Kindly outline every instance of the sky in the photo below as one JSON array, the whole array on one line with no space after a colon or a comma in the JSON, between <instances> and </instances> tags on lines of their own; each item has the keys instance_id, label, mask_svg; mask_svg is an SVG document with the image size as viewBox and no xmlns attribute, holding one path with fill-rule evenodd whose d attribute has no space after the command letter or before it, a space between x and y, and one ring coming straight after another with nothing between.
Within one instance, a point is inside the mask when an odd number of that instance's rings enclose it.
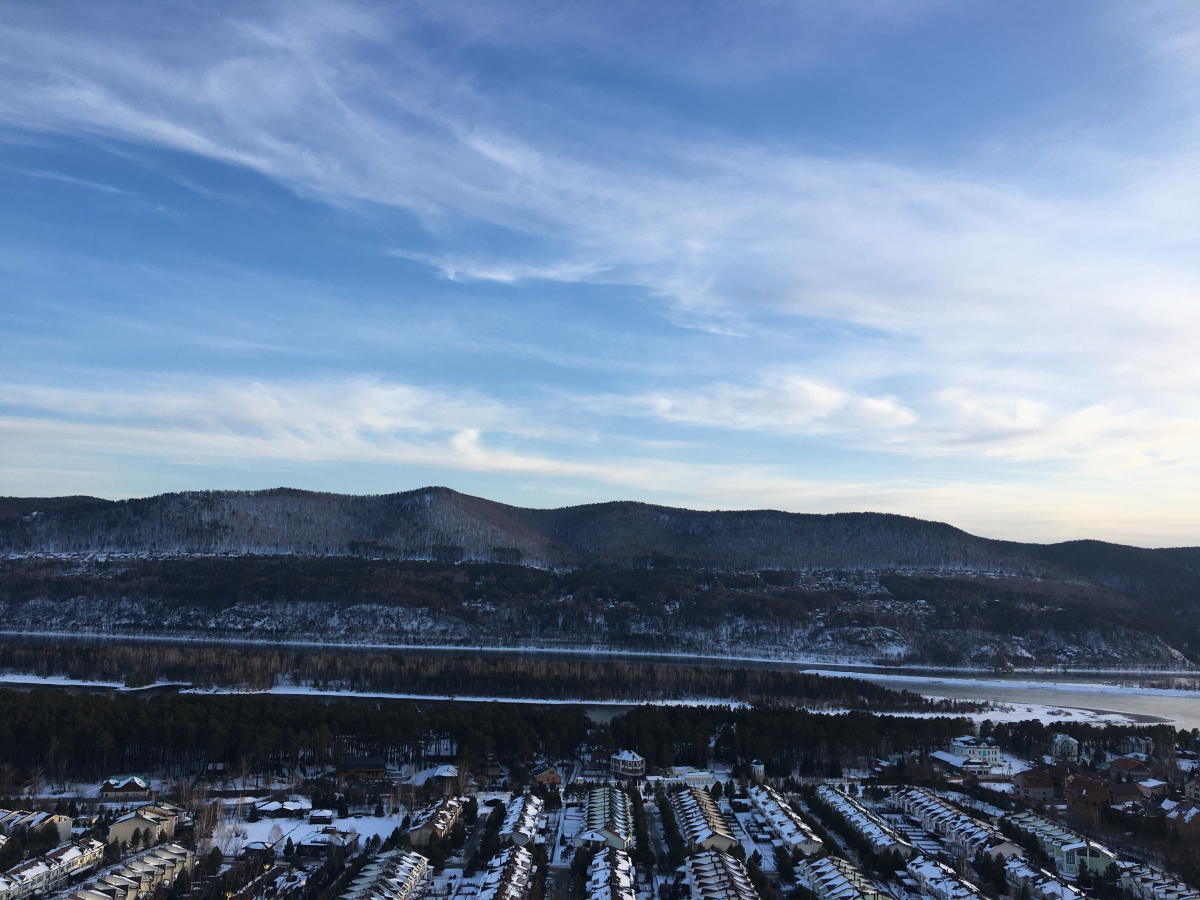
<instances>
[{"instance_id":1,"label":"sky","mask_svg":"<svg viewBox=\"0 0 1200 900\"><path fill-rule=\"evenodd\" d=\"M942 520L990 537L1043 541L1095 538L1152 546L1200 545L1200 8L1192 3L941 2L735 3L54 3L0 6L0 495L128 497L191 489L303 488L374 495L438 484L512 504L545 507L624 499L698 508L775 508L801 512L875 510Z\"/></svg>"}]
</instances>

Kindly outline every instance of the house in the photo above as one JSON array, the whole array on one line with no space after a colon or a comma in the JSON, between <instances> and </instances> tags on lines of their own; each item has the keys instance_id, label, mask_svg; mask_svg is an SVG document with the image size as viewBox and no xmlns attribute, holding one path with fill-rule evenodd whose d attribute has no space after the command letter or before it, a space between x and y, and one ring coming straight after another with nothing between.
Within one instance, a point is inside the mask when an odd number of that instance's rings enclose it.
<instances>
[{"instance_id":1,"label":"house","mask_svg":"<svg viewBox=\"0 0 1200 900\"><path fill-rule=\"evenodd\" d=\"M1084 775L1073 775L1067 779L1064 790L1064 797L1071 812L1078 814L1096 813L1112 804L1112 794L1108 786L1093 777Z\"/></svg>"},{"instance_id":2,"label":"house","mask_svg":"<svg viewBox=\"0 0 1200 900\"><path fill-rule=\"evenodd\" d=\"M1154 750L1154 741L1152 737L1133 735L1129 735L1122 737L1119 743L1120 754L1127 755L1136 753L1148 756L1153 754Z\"/></svg>"},{"instance_id":3,"label":"house","mask_svg":"<svg viewBox=\"0 0 1200 900\"><path fill-rule=\"evenodd\" d=\"M129 845L133 843L134 832L137 832L143 844L147 843L144 836L149 832L152 836L150 843L155 843L162 839L173 838L178 815L172 810L156 806L146 806L122 816L110 826L107 839L109 843L116 841L121 844Z\"/></svg>"},{"instance_id":4,"label":"house","mask_svg":"<svg viewBox=\"0 0 1200 900\"><path fill-rule=\"evenodd\" d=\"M633 751L623 750L612 755L610 759L610 771L615 776L623 778L640 778L646 775L645 759Z\"/></svg>"},{"instance_id":5,"label":"house","mask_svg":"<svg viewBox=\"0 0 1200 900\"><path fill-rule=\"evenodd\" d=\"M445 797L441 801L433 803L422 812L408 833L413 847L426 847L435 839L440 841L446 838L457 821L464 805L457 797Z\"/></svg>"},{"instance_id":6,"label":"house","mask_svg":"<svg viewBox=\"0 0 1200 900\"><path fill-rule=\"evenodd\" d=\"M1165 797L1168 789L1168 784L1162 780L1154 779L1145 779L1137 783L1137 786L1142 795L1148 798L1157 797Z\"/></svg>"},{"instance_id":7,"label":"house","mask_svg":"<svg viewBox=\"0 0 1200 900\"><path fill-rule=\"evenodd\" d=\"M495 755L489 754L486 759L483 770L485 777L489 780L497 780L503 777L504 773L503 769L499 761Z\"/></svg>"},{"instance_id":8,"label":"house","mask_svg":"<svg viewBox=\"0 0 1200 900\"><path fill-rule=\"evenodd\" d=\"M548 786L558 787L562 785L563 779L557 768L551 765L544 765L534 769L530 774L532 781L536 783Z\"/></svg>"},{"instance_id":9,"label":"house","mask_svg":"<svg viewBox=\"0 0 1200 900\"><path fill-rule=\"evenodd\" d=\"M765 778L765 765L760 759L753 759L750 765L751 776L756 783L761 784Z\"/></svg>"},{"instance_id":10,"label":"house","mask_svg":"<svg viewBox=\"0 0 1200 900\"><path fill-rule=\"evenodd\" d=\"M347 780L370 781L385 781L390 780L387 771L386 758L382 756L363 756L349 758L337 767L338 777Z\"/></svg>"},{"instance_id":11,"label":"house","mask_svg":"<svg viewBox=\"0 0 1200 900\"><path fill-rule=\"evenodd\" d=\"M990 766L997 764L1000 758L1000 751L991 738L983 739L968 735L958 737L951 741L947 752L952 755L980 761Z\"/></svg>"},{"instance_id":12,"label":"house","mask_svg":"<svg viewBox=\"0 0 1200 900\"><path fill-rule=\"evenodd\" d=\"M0 809L0 834L11 834L15 829L22 828L31 833L42 831L48 825L56 829L58 836L58 844L70 839L74 820L66 816L40 811L17 810L13 811Z\"/></svg>"},{"instance_id":13,"label":"house","mask_svg":"<svg viewBox=\"0 0 1200 900\"><path fill-rule=\"evenodd\" d=\"M1163 802L1163 807L1166 811L1165 819L1169 828L1173 828L1183 834L1195 834L1200 832L1200 806L1190 801L1174 802L1169 800Z\"/></svg>"},{"instance_id":14,"label":"house","mask_svg":"<svg viewBox=\"0 0 1200 900\"><path fill-rule=\"evenodd\" d=\"M134 775L117 775L109 778L100 788L100 797L105 800L118 801L151 800L153 792L147 779Z\"/></svg>"},{"instance_id":15,"label":"house","mask_svg":"<svg viewBox=\"0 0 1200 900\"><path fill-rule=\"evenodd\" d=\"M1200 777L1194 777L1189 779L1185 782L1184 789L1185 796L1188 800L1200 802Z\"/></svg>"},{"instance_id":16,"label":"house","mask_svg":"<svg viewBox=\"0 0 1200 900\"><path fill-rule=\"evenodd\" d=\"M327 825L332 824L334 814L332 810L322 809L313 809L308 818L309 824L320 825Z\"/></svg>"},{"instance_id":17,"label":"house","mask_svg":"<svg viewBox=\"0 0 1200 900\"><path fill-rule=\"evenodd\" d=\"M1150 769L1146 762L1136 757L1121 757L1110 761L1109 770L1111 776L1120 776L1132 780L1140 780L1150 775Z\"/></svg>"},{"instance_id":18,"label":"house","mask_svg":"<svg viewBox=\"0 0 1200 900\"><path fill-rule=\"evenodd\" d=\"M327 856L335 850L341 850L348 857L357 852L360 838L357 832L340 830L332 826L327 826L322 831L308 836L295 845L296 852L301 856L310 857Z\"/></svg>"},{"instance_id":19,"label":"house","mask_svg":"<svg viewBox=\"0 0 1200 900\"><path fill-rule=\"evenodd\" d=\"M456 796L459 792L459 768L455 765L440 765L429 780L434 782L444 797Z\"/></svg>"},{"instance_id":20,"label":"house","mask_svg":"<svg viewBox=\"0 0 1200 900\"><path fill-rule=\"evenodd\" d=\"M1018 797L1030 803L1043 802L1051 802L1054 798L1054 779L1049 773L1041 770L1030 769L1021 772L1013 777L1014 790Z\"/></svg>"},{"instance_id":21,"label":"house","mask_svg":"<svg viewBox=\"0 0 1200 900\"><path fill-rule=\"evenodd\" d=\"M1080 746L1078 740L1066 734L1055 733L1051 741L1050 754L1054 759L1069 762L1078 762Z\"/></svg>"}]
</instances>

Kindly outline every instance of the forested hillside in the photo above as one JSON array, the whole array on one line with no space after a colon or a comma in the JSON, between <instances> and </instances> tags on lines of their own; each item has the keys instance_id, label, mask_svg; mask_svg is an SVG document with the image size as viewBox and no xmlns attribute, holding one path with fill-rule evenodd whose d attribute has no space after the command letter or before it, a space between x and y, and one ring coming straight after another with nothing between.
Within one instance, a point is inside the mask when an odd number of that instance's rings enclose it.
<instances>
[{"instance_id":1,"label":"forested hillside","mask_svg":"<svg viewBox=\"0 0 1200 900\"><path fill-rule=\"evenodd\" d=\"M348 496L282 489L258 492L196 492L117 502L84 497L0 500L0 595L7 630L119 635L169 633L207 639L312 640L349 644L579 648L614 651L862 660L970 666L1180 667L1200 649L1200 547L1154 550L1084 541L1045 546L979 538L945 524L874 513L807 515L771 511L701 512L631 503L607 503L551 510L521 509L437 488L390 495Z\"/></svg>"}]
</instances>

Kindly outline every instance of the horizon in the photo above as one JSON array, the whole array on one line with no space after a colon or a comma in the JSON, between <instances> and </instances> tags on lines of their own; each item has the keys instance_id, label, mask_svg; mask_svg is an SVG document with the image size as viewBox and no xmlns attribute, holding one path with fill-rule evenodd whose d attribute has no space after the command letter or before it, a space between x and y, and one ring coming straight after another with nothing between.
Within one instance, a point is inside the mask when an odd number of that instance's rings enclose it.
<instances>
[{"instance_id":1,"label":"horizon","mask_svg":"<svg viewBox=\"0 0 1200 900\"><path fill-rule=\"evenodd\" d=\"M980 6L936 2L694 7L683 17L672 4L425 3L295 4L264 0L232 10L179 4L9 5L0 13L0 308L0 494L132 498L220 483L248 491L285 481L328 493L374 493L381 484L454 483L461 492L527 508L605 502L614 495L655 505L825 514L869 508L1017 541L1092 539L1147 547L1200 546L1200 188L1194 161L1200 140L1200 9L1180 3Z\"/></svg>"},{"instance_id":2,"label":"horizon","mask_svg":"<svg viewBox=\"0 0 1200 900\"><path fill-rule=\"evenodd\" d=\"M1071 537L1052 542L1036 541L1013 541L970 531L952 522L878 510L863 509L859 510L849 509L820 513L800 512L769 507L719 508L701 508L676 506L633 499L612 499L554 506L531 507L505 503L485 496L470 493L442 484L430 484L419 487L395 491L359 493L314 490L281 485L267 488L239 489L205 488L165 492L157 494L121 497L105 497L83 494L37 497L0 496L0 500L60 500L74 498L112 502L147 500L171 494L214 493L265 493L289 491L355 498L384 497L438 490L447 491L487 502L540 511L550 511L577 508L583 506L599 506L630 503L688 512L707 513L782 513L792 515L828 516L849 515L873 515L897 517L932 524L948 526L976 538L989 541L1023 543L1049 546L1057 544L1089 542L1106 543L1148 550L1177 549L1199 546L1182 544L1150 546L1135 544L1121 544L1090 537Z\"/></svg>"}]
</instances>

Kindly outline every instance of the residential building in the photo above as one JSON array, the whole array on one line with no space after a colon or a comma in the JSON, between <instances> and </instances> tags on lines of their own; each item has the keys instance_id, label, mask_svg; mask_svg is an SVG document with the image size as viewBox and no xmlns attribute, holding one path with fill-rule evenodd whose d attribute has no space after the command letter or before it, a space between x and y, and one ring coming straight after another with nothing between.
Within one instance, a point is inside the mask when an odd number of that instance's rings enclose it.
<instances>
[{"instance_id":1,"label":"residential building","mask_svg":"<svg viewBox=\"0 0 1200 900\"><path fill-rule=\"evenodd\" d=\"M1200 892L1161 871L1145 865L1128 862L1117 863L1121 877L1121 886L1132 900L1200 900Z\"/></svg>"},{"instance_id":2,"label":"residential building","mask_svg":"<svg viewBox=\"0 0 1200 900\"><path fill-rule=\"evenodd\" d=\"M734 857L719 851L709 851L691 856L686 860L686 880L690 890L692 900L760 900L742 863Z\"/></svg>"},{"instance_id":3,"label":"residential building","mask_svg":"<svg viewBox=\"0 0 1200 900\"><path fill-rule=\"evenodd\" d=\"M69 893L66 900L94 900L98 897L108 900L143 900L162 888L169 889L182 873L192 874L195 860L194 851L172 842L142 852L101 875L96 875L81 883ZM98 847L96 859L98 864L102 859L104 845L96 840Z\"/></svg>"},{"instance_id":4,"label":"residential building","mask_svg":"<svg viewBox=\"0 0 1200 900\"><path fill-rule=\"evenodd\" d=\"M107 839L109 843L115 841L127 845L132 845L135 831L140 836L142 844L146 844L145 834L153 834L150 843L156 843L159 839L173 839L178 816L174 809L162 806L147 806L142 807L119 818L110 826Z\"/></svg>"},{"instance_id":5,"label":"residential building","mask_svg":"<svg viewBox=\"0 0 1200 900\"><path fill-rule=\"evenodd\" d=\"M1169 786L1165 781L1151 778L1140 781L1136 785L1143 796L1148 798L1161 797L1165 797Z\"/></svg>"},{"instance_id":6,"label":"residential building","mask_svg":"<svg viewBox=\"0 0 1200 900\"><path fill-rule=\"evenodd\" d=\"M916 855L908 864L906 868L910 876L915 880L923 894L936 900L981 900L981 895L976 887L958 877L953 869L939 862Z\"/></svg>"},{"instance_id":7,"label":"residential building","mask_svg":"<svg viewBox=\"0 0 1200 900\"><path fill-rule=\"evenodd\" d=\"M1193 801L1200 802L1200 777L1192 777L1185 782L1184 788L1184 792L1187 799Z\"/></svg>"},{"instance_id":8,"label":"residential building","mask_svg":"<svg viewBox=\"0 0 1200 900\"><path fill-rule=\"evenodd\" d=\"M477 900L523 900L528 896L533 883L534 865L531 852L524 847L514 846L508 848L495 857L488 865Z\"/></svg>"},{"instance_id":9,"label":"residential building","mask_svg":"<svg viewBox=\"0 0 1200 900\"><path fill-rule=\"evenodd\" d=\"M1014 897L1028 897L1032 900L1084 900L1084 894L1044 870L1031 865L1025 858L1014 857L1005 862L1005 873L1010 895Z\"/></svg>"},{"instance_id":10,"label":"residential building","mask_svg":"<svg viewBox=\"0 0 1200 900\"><path fill-rule=\"evenodd\" d=\"M118 775L111 777L101 785L100 794L101 799L115 801L124 801L147 800L152 799L153 792L147 779L134 775Z\"/></svg>"},{"instance_id":11,"label":"residential building","mask_svg":"<svg viewBox=\"0 0 1200 900\"><path fill-rule=\"evenodd\" d=\"M587 845L597 847L605 845L621 850L629 850L634 844L631 803L625 792L614 786L607 785L593 789L585 799L583 815L583 827L574 842L576 847Z\"/></svg>"},{"instance_id":12,"label":"residential building","mask_svg":"<svg viewBox=\"0 0 1200 900\"><path fill-rule=\"evenodd\" d=\"M809 856L816 854L823 848L823 842L812 831L799 815L778 793L768 786L756 786L749 789L749 795L752 803L767 822L772 832L790 852L803 854Z\"/></svg>"},{"instance_id":13,"label":"residential building","mask_svg":"<svg viewBox=\"0 0 1200 900\"><path fill-rule=\"evenodd\" d=\"M417 853L395 850L378 857L363 868L342 896L340 900L409 900L420 896L422 888L432 876L432 871L425 857Z\"/></svg>"},{"instance_id":14,"label":"residential building","mask_svg":"<svg viewBox=\"0 0 1200 900\"><path fill-rule=\"evenodd\" d=\"M610 772L615 776L623 778L640 778L646 775L645 759L633 751L623 750L610 756Z\"/></svg>"},{"instance_id":15,"label":"residential building","mask_svg":"<svg viewBox=\"0 0 1200 900\"><path fill-rule=\"evenodd\" d=\"M593 857L589 870L586 891L586 900L636 900L636 880L632 861L627 852L610 847L606 847Z\"/></svg>"},{"instance_id":16,"label":"residential building","mask_svg":"<svg viewBox=\"0 0 1200 900\"><path fill-rule=\"evenodd\" d=\"M1077 814L1097 813L1111 806L1113 802L1112 792L1107 785L1092 776L1080 775L1072 775L1067 778L1064 787L1064 797L1071 812Z\"/></svg>"},{"instance_id":17,"label":"residential building","mask_svg":"<svg viewBox=\"0 0 1200 900\"><path fill-rule=\"evenodd\" d=\"M17 828L24 828L31 834L42 830L49 824L57 830L59 844L70 839L73 823L70 817L43 811L12 810L0 809L0 834L9 834Z\"/></svg>"},{"instance_id":18,"label":"residential building","mask_svg":"<svg viewBox=\"0 0 1200 900\"><path fill-rule=\"evenodd\" d=\"M765 779L765 765L761 760L755 759L750 763L751 776L755 782L761 784Z\"/></svg>"},{"instance_id":19,"label":"residential building","mask_svg":"<svg viewBox=\"0 0 1200 900\"><path fill-rule=\"evenodd\" d=\"M1149 756L1153 754L1154 750L1154 742L1153 737L1133 735L1127 735L1121 738L1119 745L1120 752L1124 755L1137 753Z\"/></svg>"},{"instance_id":20,"label":"residential building","mask_svg":"<svg viewBox=\"0 0 1200 900\"><path fill-rule=\"evenodd\" d=\"M534 783L550 786L557 787L561 786L563 782L562 776L555 766L551 765L544 765L536 768L529 774Z\"/></svg>"},{"instance_id":21,"label":"residential building","mask_svg":"<svg viewBox=\"0 0 1200 900\"><path fill-rule=\"evenodd\" d=\"M543 800L535 795L529 794L511 801L503 823L498 834L502 842L509 841L518 846L525 846L534 840L538 833L544 805Z\"/></svg>"},{"instance_id":22,"label":"residential building","mask_svg":"<svg viewBox=\"0 0 1200 900\"><path fill-rule=\"evenodd\" d=\"M948 752L953 755L979 761L989 766L998 764L1000 759L1000 750L991 739L984 739L966 735L953 739L948 748Z\"/></svg>"},{"instance_id":23,"label":"residential building","mask_svg":"<svg viewBox=\"0 0 1200 900\"><path fill-rule=\"evenodd\" d=\"M362 756L347 758L343 763L337 766L337 774L341 779L364 781L384 781L389 780L386 757L380 756Z\"/></svg>"},{"instance_id":24,"label":"residential building","mask_svg":"<svg viewBox=\"0 0 1200 900\"><path fill-rule=\"evenodd\" d=\"M1078 762L1080 746L1078 740L1066 734L1057 733L1051 738L1050 755L1055 759L1070 762Z\"/></svg>"},{"instance_id":25,"label":"residential building","mask_svg":"<svg viewBox=\"0 0 1200 900\"><path fill-rule=\"evenodd\" d=\"M1017 773L1012 779L1016 795L1027 802L1031 803L1042 802L1051 802L1054 798L1054 779L1047 771L1030 769Z\"/></svg>"},{"instance_id":26,"label":"residential building","mask_svg":"<svg viewBox=\"0 0 1200 900\"><path fill-rule=\"evenodd\" d=\"M917 821L928 831L938 834L957 851L971 858L980 851L992 854L1010 855L1004 846L1011 844L994 826L969 816L925 788L909 788L893 795L891 803Z\"/></svg>"},{"instance_id":27,"label":"residential building","mask_svg":"<svg viewBox=\"0 0 1200 900\"><path fill-rule=\"evenodd\" d=\"M1006 816L1009 822L1034 835L1043 851L1054 860L1057 869L1061 875L1075 878L1084 867L1096 874L1104 874L1110 864L1116 861L1116 855L1110 850L1095 842L1087 840L1078 834L1031 813L1016 813Z\"/></svg>"},{"instance_id":28,"label":"residential building","mask_svg":"<svg viewBox=\"0 0 1200 900\"><path fill-rule=\"evenodd\" d=\"M887 900L887 895L883 893L851 863L838 857L828 856L819 859L802 859L794 869L798 881L808 887L818 900Z\"/></svg>"},{"instance_id":29,"label":"residential building","mask_svg":"<svg viewBox=\"0 0 1200 900\"><path fill-rule=\"evenodd\" d=\"M357 852L360 841L360 836L356 831L339 829L334 826L325 826L320 832L308 835L295 845L297 855L304 857L319 857L328 856L335 850L339 851L347 857Z\"/></svg>"},{"instance_id":30,"label":"residential building","mask_svg":"<svg viewBox=\"0 0 1200 900\"><path fill-rule=\"evenodd\" d=\"M824 804L837 812L849 826L870 844L876 854L896 852L906 859L912 858L915 851L911 843L883 821L880 817L843 792L829 785L822 785L817 791L817 796Z\"/></svg>"},{"instance_id":31,"label":"residential building","mask_svg":"<svg viewBox=\"0 0 1200 900\"><path fill-rule=\"evenodd\" d=\"M430 804L417 818L410 830L409 835L412 845L419 848L428 847L433 839L442 840L446 838L457 821L464 805L458 797L446 797L441 800Z\"/></svg>"},{"instance_id":32,"label":"residential building","mask_svg":"<svg viewBox=\"0 0 1200 900\"><path fill-rule=\"evenodd\" d=\"M23 862L0 875L0 900L20 900L60 889L69 882L77 879L88 870L93 869L102 861L105 844L95 840L86 840L59 847L43 856Z\"/></svg>"},{"instance_id":33,"label":"residential building","mask_svg":"<svg viewBox=\"0 0 1200 900\"><path fill-rule=\"evenodd\" d=\"M1169 828L1173 828L1183 834L1194 834L1200 831L1200 806L1190 801L1175 801L1167 800L1162 803L1162 808L1165 812L1165 819Z\"/></svg>"},{"instance_id":34,"label":"residential building","mask_svg":"<svg viewBox=\"0 0 1200 900\"><path fill-rule=\"evenodd\" d=\"M738 842L734 836L717 803L706 790L698 788L685 788L670 795L669 799L682 837L688 852L715 850L729 852Z\"/></svg>"},{"instance_id":35,"label":"residential building","mask_svg":"<svg viewBox=\"0 0 1200 900\"><path fill-rule=\"evenodd\" d=\"M1136 781L1150 776L1150 768L1145 761L1136 757L1120 757L1109 762L1108 767L1111 776L1117 776Z\"/></svg>"}]
</instances>

